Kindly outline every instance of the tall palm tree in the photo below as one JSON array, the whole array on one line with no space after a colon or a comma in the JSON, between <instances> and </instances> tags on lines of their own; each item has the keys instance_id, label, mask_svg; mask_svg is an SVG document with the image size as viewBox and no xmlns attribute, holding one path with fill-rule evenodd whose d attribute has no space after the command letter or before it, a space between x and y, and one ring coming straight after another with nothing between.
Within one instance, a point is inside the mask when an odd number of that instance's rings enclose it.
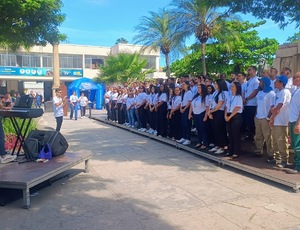
<instances>
[{"instance_id":1,"label":"tall palm tree","mask_svg":"<svg viewBox=\"0 0 300 230\"><path fill-rule=\"evenodd\" d=\"M221 42L226 40L229 41L233 38L237 39L234 34L234 31L229 28L225 23L225 19L229 19L229 15L227 11L222 13L217 12L217 6L213 6L210 1L200 0L173 0L172 5L176 7L174 10L174 15L176 15L177 23L185 28L185 33L189 36L193 34L201 44L201 51L202 55L201 57L203 74L206 75L207 74L205 58L206 52L206 44L209 39L215 39Z\"/></svg>"},{"instance_id":2,"label":"tall palm tree","mask_svg":"<svg viewBox=\"0 0 300 230\"><path fill-rule=\"evenodd\" d=\"M168 79L170 76L170 56L169 56L171 52L182 51L184 46L184 41L183 39L185 35L184 31L182 31L180 25L176 24L176 20L175 15L173 15L168 11L162 8L158 13L154 12L149 12L150 16L145 16L141 18L141 23L134 28L138 33L133 39L135 43L143 44L145 48L149 47L155 50L159 47L161 52L165 55L166 68Z\"/></svg>"}]
</instances>

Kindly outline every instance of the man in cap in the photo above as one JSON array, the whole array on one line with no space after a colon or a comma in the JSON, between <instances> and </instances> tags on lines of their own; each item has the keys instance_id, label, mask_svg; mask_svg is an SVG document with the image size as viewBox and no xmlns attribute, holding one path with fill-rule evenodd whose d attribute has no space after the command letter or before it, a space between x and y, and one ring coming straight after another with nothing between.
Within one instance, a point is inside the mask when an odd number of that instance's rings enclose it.
<instances>
[{"instance_id":1,"label":"man in cap","mask_svg":"<svg viewBox=\"0 0 300 230\"><path fill-rule=\"evenodd\" d=\"M272 89L270 85L271 85L271 80L267 77L262 77L259 81L259 91L256 97L257 101L257 113L254 120L255 124L255 142L256 148L255 152L258 154L261 154L263 149L264 143L266 143L268 158L268 162L273 163L273 147L271 135L271 129L269 125L268 117L271 112L271 109L274 103L275 97L275 93Z\"/></svg>"},{"instance_id":2,"label":"man in cap","mask_svg":"<svg viewBox=\"0 0 300 230\"><path fill-rule=\"evenodd\" d=\"M289 78L283 75L276 77L275 86L277 90L274 105L271 111L272 115L270 119L270 126L272 127L272 131L271 131L273 143L274 151L274 156L275 160L278 164L277 166L281 168L287 167L289 158L288 139L288 134L289 112L289 105L291 97L291 94L289 90L285 88Z\"/></svg>"}]
</instances>

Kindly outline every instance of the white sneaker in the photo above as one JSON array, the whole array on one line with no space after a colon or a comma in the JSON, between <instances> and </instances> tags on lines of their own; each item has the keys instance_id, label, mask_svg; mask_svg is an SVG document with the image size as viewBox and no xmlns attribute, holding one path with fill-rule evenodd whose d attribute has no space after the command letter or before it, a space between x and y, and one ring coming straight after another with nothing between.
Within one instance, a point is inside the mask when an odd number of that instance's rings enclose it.
<instances>
[{"instance_id":1,"label":"white sneaker","mask_svg":"<svg viewBox=\"0 0 300 230\"><path fill-rule=\"evenodd\" d=\"M214 147L216 146L212 143L208 145L210 146L208 147Z\"/></svg>"},{"instance_id":2,"label":"white sneaker","mask_svg":"<svg viewBox=\"0 0 300 230\"><path fill-rule=\"evenodd\" d=\"M191 129L191 132L196 132L196 128L192 128L194 129Z\"/></svg>"},{"instance_id":3,"label":"white sneaker","mask_svg":"<svg viewBox=\"0 0 300 230\"><path fill-rule=\"evenodd\" d=\"M134 124L133 126L132 124L131 128L135 128Z\"/></svg>"},{"instance_id":4,"label":"white sneaker","mask_svg":"<svg viewBox=\"0 0 300 230\"><path fill-rule=\"evenodd\" d=\"M177 143L182 143L186 140L182 138L180 140L176 140Z\"/></svg>"},{"instance_id":5,"label":"white sneaker","mask_svg":"<svg viewBox=\"0 0 300 230\"><path fill-rule=\"evenodd\" d=\"M220 149L215 147L211 149L210 148L209 152L214 152L219 150Z\"/></svg>"},{"instance_id":6,"label":"white sneaker","mask_svg":"<svg viewBox=\"0 0 300 230\"><path fill-rule=\"evenodd\" d=\"M149 131L150 134L154 134L155 132L156 131L152 129L150 133Z\"/></svg>"},{"instance_id":7,"label":"white sneaker","mask_svg":"<svg viewBox=\"0 0 300 230\"><path fill-rule=\"evenodd\" d=\"M190 140L186 140L181 144L186 145L192 144L191 143L191 141Z\"/></svg>"},{"instance_id":8,"label":"white sneaker","mask_svg":"<svg viewBox=\"0 0 300 230\"><path fill-rule=\"evenodd\" d=\"M224 150L220 148L221 149L219 149L214 153L216 154L220 154L224 153Z\"/></svg>"},{"instance_id":9,"label":"white sneaker","mask_svg":"<svg viewBox=\"0 0 300 230\"><path fill-rule=\"evenodd\" d=\"M144 132L147 130L145 128L140 128L142 129L139 131Z\"/></svg>"},{"instance_id":10,"label":"white sneaker","mask_svg":"<svg viewBox=\"0 0 300 230\"><path fill-rule=\"evenodd\" d=\"M0 163L3 164L8 163L14 161L17 157L17 155L12 155L6 154L8 155L4 155L4 157L0 157Z\"/></svg>"},{"instance_id":11,"label":"white sneaker","mask_svg":"<svg viewBox=\"0 0 300 230\"><path fill-rule=\"evenodd\" d=\"M155 135L157 135L157 131L156 130L152 133Z\"/></svg>"}]
</instances>

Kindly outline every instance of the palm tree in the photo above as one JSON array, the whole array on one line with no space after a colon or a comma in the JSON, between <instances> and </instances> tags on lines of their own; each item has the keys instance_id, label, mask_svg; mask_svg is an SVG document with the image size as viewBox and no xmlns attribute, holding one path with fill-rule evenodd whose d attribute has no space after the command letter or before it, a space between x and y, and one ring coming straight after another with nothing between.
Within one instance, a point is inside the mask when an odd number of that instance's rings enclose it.
<instances>
[{"instance_id":1,"label":"palm tree","mask_svg":"<svg viewBox=\"0 0 300 230\"><path fill-rule=\"evenodd\" d=\"M234 34L234 31L229 28L225 23L225 19L229 18L228 12L219 13L215 10L218 9L209 2L211 1L197 0L173 0L172 5L176 7L174 10L174 15L176 15L177 21L178 24L185 28L185 33L189 36L194 34L197 39L201 44L201 52L202 70L204 75L207 74L205 58L206 52L206 44L209 39L215 39L221 42L229 41L233 39L233 38L237 39Z\"/></svg>"},{"instance_id":2,"label":"palm tree","mask_svg":"<svg viewBox=\"0 0 300 230\"><path fill-rule=\"evenodd\" d=\"M181 30L180 25L176 24L176 20L175 15L173 15L165 9L161 9L158 13L154 12L149 12L150 16L145 16L141 18L141 22L135 29L138 33L133 39L135 43L143 44L145 49L149 47L153 50L157 50L159 46L161 52L165 55L166 68L168 79L170 76L170 53L183 50L184 45L184 41L183 39L185 35L184 31Z\"/></svg>"}]
</instances>

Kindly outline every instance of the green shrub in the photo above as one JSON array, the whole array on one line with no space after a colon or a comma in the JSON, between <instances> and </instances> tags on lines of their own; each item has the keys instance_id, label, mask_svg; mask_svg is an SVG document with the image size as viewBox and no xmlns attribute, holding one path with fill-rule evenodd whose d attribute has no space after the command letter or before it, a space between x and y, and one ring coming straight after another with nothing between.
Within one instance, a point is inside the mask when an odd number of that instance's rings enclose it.
<instances>
[{"instance_id":1,"label":"green shrub","mask_svg":"<svg viewBox=\"0 0 300 230\"><path fill-rule=\"evenodd\" d=\"M2 118L4 132L6 135L9 134L16 134L16 132L10 119L8 118ZM32 119L32 121L28 129L27 135L30 131L31 131L36 129L37 125L37 121L36 119ZM16 118L17 122L19 126L19 128L24 120L25 119ZM28 119L25 123L24 130L27 125L29 121Z\"/></svg>"}]
</instances>

